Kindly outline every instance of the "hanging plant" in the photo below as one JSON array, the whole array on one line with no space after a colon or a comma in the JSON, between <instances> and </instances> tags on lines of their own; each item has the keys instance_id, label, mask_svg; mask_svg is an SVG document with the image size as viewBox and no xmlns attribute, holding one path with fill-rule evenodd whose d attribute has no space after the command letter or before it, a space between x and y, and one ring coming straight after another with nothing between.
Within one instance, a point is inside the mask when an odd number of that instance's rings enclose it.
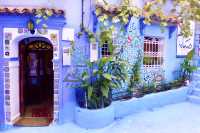
<instances>
[{"instance_id":1,"label":"hanging plant","mask_svg":"<svg viewBox=\"0 0 200 133\"><path fill-rule=\"evenodd\" d=\"M83 35L85 34L87 36L88 40L89 43L92 44L97 42L95 33L90 30L89 29L89 28L82 27L82 31L78 32L78 38L79 38Z\"/></svg>"}]
</instances>

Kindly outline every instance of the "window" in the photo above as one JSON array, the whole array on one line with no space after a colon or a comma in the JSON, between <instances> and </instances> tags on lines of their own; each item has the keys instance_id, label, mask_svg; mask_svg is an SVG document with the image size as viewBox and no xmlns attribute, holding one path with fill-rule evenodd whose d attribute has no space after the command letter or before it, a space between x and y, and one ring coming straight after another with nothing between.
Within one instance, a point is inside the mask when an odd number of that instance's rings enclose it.
<instances>
[{"instance_id":1,"label":"window","mask_svg":"<svg viewBox=\"0 0 200 133\"><path fill-rule=\"evenodd\" d=\"M162 41L163 42L161 38L155 37L144 37L144 56L143 63L144 67L155 68L161 67L163 64L163 45Z\"/></svg>"},{"instance_id":2,"label":"window","mask_svg":"<svg viewBox=\"0 0 200 133\"><path fill-rule=\"evenodd\" d=\"M101 56L103 57L107 57L111 56L112 52L111 48L112 50L114 45L115 47L116 45L115 50L117 50L117 45L116 47L117 43L117 37L118 33L116 30L112 32L112 39L111 37L112 41L112 45L109 45L108 41L105 41L101 48Z\"/></svg>"},{"instance_id":3,"label":"window","mask_svg":"<svg viewBox=\"0 0 200 133\"><path fill-rule=\"evenodd\" d=\"M101 49L101 53L102 57L109 57L111 54L109 50L109 47L107 43L103 44L103 45Z\"/></svg>"}]
</instances>

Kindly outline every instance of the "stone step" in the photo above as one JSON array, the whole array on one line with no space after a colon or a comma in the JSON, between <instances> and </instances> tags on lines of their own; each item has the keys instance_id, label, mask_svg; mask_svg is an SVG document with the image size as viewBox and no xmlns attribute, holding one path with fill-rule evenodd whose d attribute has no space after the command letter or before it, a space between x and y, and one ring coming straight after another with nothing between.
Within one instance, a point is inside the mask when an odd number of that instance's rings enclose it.
<instances>
[{"instance_id":1,"label":"stone step","mask_svg":"<svg viewBox=\"0 0 200 133\"><path fill-rule=\"evenodd\" d=\"M199 89L196 88L192 90L192 95L199 96L200 98L200 89L198 88Z\"/></svg>"},{"instance_id":2,"label":"stone step","mask_svg":"<svg viewBox=\"0 0 200 133\"><path fill-rule=\"evenodd\" d=\"M188 101L190 101L192 103L200 104L200 97L199 96L191 95L189 96L188 97Z\"/></svg>"}]
</instances>

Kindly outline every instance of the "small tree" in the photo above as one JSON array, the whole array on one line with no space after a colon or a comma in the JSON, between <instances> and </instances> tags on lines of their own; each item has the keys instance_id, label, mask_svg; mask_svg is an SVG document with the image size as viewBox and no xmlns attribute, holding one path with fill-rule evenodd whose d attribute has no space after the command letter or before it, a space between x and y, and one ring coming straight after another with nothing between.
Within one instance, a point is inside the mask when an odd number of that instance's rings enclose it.
<instances>
[{"instance_id":1,"label":"small tree","mask_svg":"<svg viewBox=\"0 0 200 133\"><path fill-rule=\"evenodd\" d=\"M189 80L191 76L191 72L192 73L198 68L196 66L192 65L192 59L195 53L194 49L189 52L181 65L182 72L182 76L183 80Z\"/></svg>"}]
</instances>

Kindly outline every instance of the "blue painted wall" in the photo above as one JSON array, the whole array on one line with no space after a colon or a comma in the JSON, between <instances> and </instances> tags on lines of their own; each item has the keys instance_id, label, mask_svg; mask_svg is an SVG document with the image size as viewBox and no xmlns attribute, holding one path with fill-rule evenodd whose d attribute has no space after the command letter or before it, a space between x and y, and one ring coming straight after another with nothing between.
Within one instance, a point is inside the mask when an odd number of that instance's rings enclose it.
<instances>
[{"instance_id":1,"label":"blue painted wall","mask_svg":"<svg viewBox=\"0 0 200 133\"><path fill-rule=\"evenodd\" d=\"M76 42L75 47L75 51L73 51L72 58L72 65L70 66L63 66L62 73L63 79L62 77L63 83L63 90L62 97L63 97L62 101L62 105L60 117L60 123L72 121L74 120L74 114L76 103L75 96L75 92L76 88L79 86L78 78L86 66L85 65L86 61L89 60L89 45L88 41L85 36L80 37L82 38L75 38ZM68 42L64 42L63 40L63 45L70 45L70 43Z\"/></svg>"},{"instance_id":2,"label":"blue painted wall","mask_svg":"<svg viewBox=\"0 0 200 133\"><path fill-rule=\"evenodd\" d=\"M76 50L72 57L72 66L64 66L60 71L62 72L60 84L62 85L63 89L61 89L60 104L61 102L60 108L60 112L59 116L60 118L60 122L62 123L74 120L75 98L75 89L78 85L78 82L76 81L77 77L85 68L84 63L89 57L89 45L85 36L82 36L79 40L76 36L75 41ZM21 3L16 3L16 0L11 0L7 1L3 0L0 3L1 5L22 6L41 6L46 7L46 6L54 8L60 8L66 10L66 20L67 24L64 26L67 27L74 28L76 34L80 30L81 18L81 0L77 0L72 2L71 0L55 1L53 5L48 5L48 0L35 0L34 3L29 2L33 0L28 0ZM152 25L146 27L144 31L144 36L154 36L163 37L165 41L164 60L164 65L165 77L168 81L173 80L173 71L177 70L182 59L176 57L176 35L177 31L172 33L172 38L168 39L168 28L166 28L164 33L162 33L160 27L157 25ZM4 16L0 18L0 23L1 21L0 27L3 25L9 27L25 27L27 22L29 18L25 16L21 16L20 18L16 16L8 17L10 16ZM91 22L93 21L91 13L93 0L85 0L85 26L92 28ZM0 64L0 122L5 118L2 117L3 111L3 94L2 69ZM56 19L51 18L47 23L50 28L60 28L60 36L61 34L61 28L56 26L55 21L59 22L64 18ZM61 45L62 46L70 45L70 43L62 40ZM0 54L2 58L2 46L2 45L0 45ZM119 0L110 0L112 3L119 2ZM0 40L2 43L2 30L0 29L1 32ZM62 65L62 55L59 56L61 57L60 65ZM62 47L60 47L60 54L62 54ZM2 59L0 57L0 63L2 63L1 61ZM141 0L136 0L139 1Z\"/></svg>"},{"instance_id":3,"label":"blue painted wall","mask_svg":"<svg viewBox=\"0 0 200 133\"><path fill-rule=\"evenodd\" d=\"M0 87L0 124L3 123L4 123L4 93L3 72L3 68L2 66L4 61L6 60L8 60L3 58L3 27L12 28L25 28L27 27L27 23L30 19L33 16L25 15L20 15L22 16L14 15L10 15L6 14L2 15L1 13L0 18L0 22L1 20L0 27L0 43L1 41L0 50ZM56 16L49 18L47 24L50 29L58 29L60 32L60 41L62 36L62 28L63 28L65 24L65 20L64 17L54 17ZM62 72L62 52L60 52L60 57L59 64L61 67L60 72ZM60 90L61 94L60 99L60 103L64 102L63 101L62 93L62 89ZM62 86L63 82L64 81L60 80L60 86ZM60 78L61 79L62 79L63 75L61 73ZM62 47L61 48L60 46L60 51L62 51ZM62 106L60 106L60 111L62 108ZM36 26L36 27L40 27L41 28L40 26ZM62 41L61 42L61 46L62 46Z\"/></svg>"}]
</instances>

